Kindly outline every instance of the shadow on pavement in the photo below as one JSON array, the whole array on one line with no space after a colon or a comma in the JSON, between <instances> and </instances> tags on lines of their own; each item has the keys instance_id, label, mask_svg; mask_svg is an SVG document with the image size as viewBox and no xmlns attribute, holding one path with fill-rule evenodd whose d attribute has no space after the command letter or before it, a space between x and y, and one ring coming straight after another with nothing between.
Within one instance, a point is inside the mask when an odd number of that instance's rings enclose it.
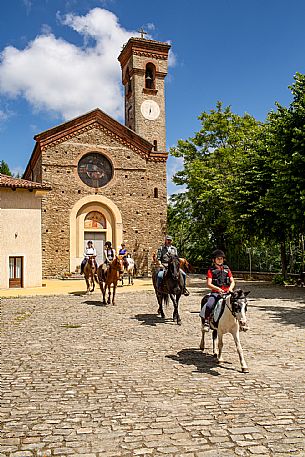
<instances>
[{"instance_id":1,"label":"shadow on pavement","mask_svg":"<svg viewBox=\"0 0 305 457\"><path fill-rule=\"evenodd\" d=\"M174 361L180 363L184 365L193 365L197 368L196 372L209 374L213 376L218 376L221 374L214 368L220 368L234 369L232 368L228 368L223 365L219 365L217 358L210 354L203 353L200 349L194 348L188 348L180 351L175 355L166 355L165 357Z\"/></svg>"},{"instance_id":2,"label":"shadow on pavement","mask_svg":"<svg viewBox=\"0 0 305 457\"><path fill-rule=\"evenodd\" d=\"M175 355L168 355L164 357L171 359L184 365L193 365L198 369L194 372L209 374L213 376L220 376L221 374L216 368L220 370L225 370L241 372L242 371L233 367L231 362L222 362L220 365L216 356L203 352L198 348L188 348L180 351Z\"/></svg>"},{"instance_id":3,"label":"shadow on pavement","mask_svg":"<svg viewBox=\"0 0 305 457\"><path fill-rule=\"evenodd\" d=\"M135 319L139 321L142 325L146 325L155 326L158 324L165 323L173 323L173 319L171 318L166 318L164 319L159 316L156 314L138 314L133 317L130 319Z\"/></svg>"},{"instance_id":4,"label":"shadow on pavement","mask_svg":"<svg viewBox=\"0 0 305 457\"><path fill-rule=\"evenodd\" d=\"M67 293L70 295L78 296L82 296L87 295L87 292L83 290L81 291L75 291Z\"/></svg>"},{"instance_id":5,"label":"shadow on pavement","mask_svg":"<svg viewBox=\"0 0 305 457\"><path fill-rule=\"evenodd\" d=\"M294 325L300 328L305 328L305 305L299 308L295 308L279 306L272 306L268 305L264 306L259 305L255 305L255 303L251 303L250 307L254 307L258 309L263 312L267 312L270 316L271 319L275 319L278 322L285 325Z\"/></svg>"},{"instance_id":6,"label":"shadow on pavement","mask_svg":"<svg viewBox=\"0 0 305 457\"><path fill-rule=\"evenodd\" d=\"M103 304L101 300L97 301L98 300L91 300L93 301L87 300L81 303L93 306L100 306L98 307L104 306L108 306L105 304Z\"/></svg>"}]
</instances>

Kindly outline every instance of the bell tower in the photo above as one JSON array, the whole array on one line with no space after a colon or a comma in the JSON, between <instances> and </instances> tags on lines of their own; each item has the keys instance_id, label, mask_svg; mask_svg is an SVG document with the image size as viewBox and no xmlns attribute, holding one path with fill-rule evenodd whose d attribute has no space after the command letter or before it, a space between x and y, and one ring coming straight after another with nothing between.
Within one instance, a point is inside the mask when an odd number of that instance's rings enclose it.
<instances>
[{"instance_id":1,"label":"bell tower","mask_svg":"<svg viewBox=\"0 0 305 457\"><path fill-rule=\"evenodd\" d=\"M143 38L143 30L141 38L131 38L123 48L118 58L122 69L122 81L125 88L125 125L136 132L139 135L153 144L153 150L162 153L166 152L165 100L164 80L167 75L169 44Z\"/></svg>"}]
</instances>

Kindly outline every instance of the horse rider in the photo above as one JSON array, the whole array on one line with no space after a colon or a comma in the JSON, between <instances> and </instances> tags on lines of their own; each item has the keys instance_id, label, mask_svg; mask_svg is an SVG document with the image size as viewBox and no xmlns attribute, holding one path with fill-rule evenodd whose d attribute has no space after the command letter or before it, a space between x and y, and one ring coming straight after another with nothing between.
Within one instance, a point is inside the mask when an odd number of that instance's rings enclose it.
<instances>
[{"instance_id":1,"label":"horse rider","mask_svg":"<svg viewBox=\"0 0 305 457\"><path fill-rule=\"evenodd\" d=\"M162 289L162 283L164 275L164 271L168 268L168 263L170 256L177 256L178 258L177 248L172 245L172 237L168 235L165 236L164 244L159 247L157 254L157 259L161 268L158 272L157 277L157 289ZM182 276L183 280L183 294L188 297L189 292L186 288L186 273L181 269L178 270Z\"/></svg>"},{"instance_id":2,"label":"horse rider","mask_svg":"<svg viewBox=\"0 0 305 457\"><path fill-rule=\"evenodd\" d=\"M84 254L84 258L81 263L81 269L80 274L82 274L84 273L84 269L87 262L91 256L94 256L94 261L97 269L98 267L98 266L95 258L97 254L95 249L91 240L90 239L87 243L87 245Z\"/></svg>"},{"instance_id":3,"label":"horse rider","mask_svg":"<svg viewBox=\"0 0 305 457\"><path fill-rule=\"evenodd\" d=\"M122 242L121 247L119 251L119 255L120 255L124 258L126 257L128 252L127 251L125 243L123 243Z\"/></svg>"},{"instance_id":4,"label":"horse rider","mask_svg":"<svg viewBox=\"0 0 305 457\"><path fill-rule=\"evenodd\" d=\"M205 319L203 327L204 331L208 332L210 328L210 317L213 309L215 305L224 293L232 292L235 286L235 282L231 271L229 267L224 264L225 257L225 253L221 250L217 249L212 254L212 266L209 267L207 274L207 286L211 291L211 292L205 306L205 313L203 312L204 306L200 312L200 316Z\"/></svg>"},{"instance_id":5,"label":"horse rider","mask_svg":"<svg viewBox=\"0 0 305 457\"><path fill-rule=\"evenodd\" d=\"M108 266L114 259L116 255L114 248L113 249L112 244L109 240L105 243L104 256L105 259L102 265L102 268L105 272L106 271Z\"/></svg>"}]
</instances>

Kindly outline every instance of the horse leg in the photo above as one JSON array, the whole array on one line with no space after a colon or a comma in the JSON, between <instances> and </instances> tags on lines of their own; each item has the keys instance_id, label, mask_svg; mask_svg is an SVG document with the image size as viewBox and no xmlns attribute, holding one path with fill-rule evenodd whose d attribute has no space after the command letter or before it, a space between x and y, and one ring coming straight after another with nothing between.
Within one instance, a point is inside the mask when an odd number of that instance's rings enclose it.
<instances>
[{"instance_id":1,"label":"horse leg","mask_svg":"<svg viewBox=\"0 0 305 457\"><path fill-rule=\"evenodd\" d=\"M176 320L178 325L181 325L181 319L178 312L178 302L180 297L177 298L174 294L170 294L170 297L172 301L174 307L173 316L173 321L175 321Z\"/></svg>"},{"instance_id":2,"label":"horse leg","mask_svg":"<svg viewBox=\"0 0 305 457\"><path fill-rule=\"evenodd\" d=\"M133 286L134 282L133 279L134 273L133 271L130 276L131 278L131 283Z\"/></svg>"},{"instance_id":3,"label":"horse leg","mask_svg":"<svg viewBox=\"0 0 305 457\"><path fill-rule=\"evenodd\" d=\"M104 285L103 280L102 282L102 278L99 282L100 286L100 288L102 295L103 299L102 300L102 304L105 305L106 305L105 295L106 293L106 285Z\"/></svg>"},{"instance_id":4,"label":"horse leg","mask_svg":"<svg viewBox=\"0 0 305 457\"><path fill-rule=\"evenodd\" d=\"M238 330L234 333L232 333L235 343L239 357L242 370L243 373L248 373L249 371L246 362L244 358L243 351L240 341L239 334L239 330L237 329Z\"/></svg>"},{"instance_id":5,"label":"horse leg","mask_svg":"<svg viewBox=\"0 0 305 457\"><path fill-rule=\"evenodd\" d=\"M90 286L89 281L86 276L85 278L87 289L86 294L89 294L90 292Z\"/></svg>"},{"instance_id":6,"label":"horse leg","mask_svg":"<svg viewBox=\"0 0 305 457\"><path fill-rule=\"evenodd\" d=\"M201 339L200 346L199 346L202 351L204 351L205 347L205 341L204 337L205 335L205 331L203 329L204 320L205 319L201 318L201 323L202 335Z\"/></svg>"},{"instance_id":7,"label":"horse leg","mask_svg":"<svg viewBox=\"0 0 305 457\"><path fill-rule=\"evenodd\" d=\"M90 291L91 293L94 292L95 286L94 278L94 274L92 274L91 279L91 289Z\"/></svg>"},{"instance_id":8,"label":"horse leg","mask_svg":"<svg viewBox=\"0 0 305 457\"><path fill-rule=\"evenodd\" d=\"M115 296L116 288L116 284L113 284L113 288L112 301L112 305L115 305Z\"/></svg>"},{"instance_id":9,"label":"horse leg","mask_svg":"<svg viewBox=\"0 0 305 457\"><path fill-rule=\"evenodd\" d=\"M163 300L163 298L162 294L158 293L157 294L157 298L159 306L157 313L157 314L161 316L162 320L163 319L165 318L165 314L164 313L162 304Z\"/></svg>"},{"instance_id":10,"label":"horse leg","mask_svg":"<svg viewBox=\"0 0 305 457\"><path fill-rule=\"evenodd\" d=\"M221 363L224 361L222 354L223 344L223 333L218 331L218 362Z\"/></svg>"},{"instance_id":11,"label":"horse leg","mask_svg":"<svg viewBox=\"0 0 305 457\"><path fill-rule=\"evenodd\" d=\"M217 357L216 348L217 331L218 330L215 330L217 329L213 330L212 335L213 351L214 358L215 357Z\"/></svg>"},{"instance_id":12,"label":"horse leg","mask_svg":"<svg viewBox=\"0 0 305 457\"><path fill-rule=\"evenodd\" d=\"M106 287L108 287L108 295L107 304L110 304L111 302L111 284L110 284Z\"/></svg>"}]
</instances>

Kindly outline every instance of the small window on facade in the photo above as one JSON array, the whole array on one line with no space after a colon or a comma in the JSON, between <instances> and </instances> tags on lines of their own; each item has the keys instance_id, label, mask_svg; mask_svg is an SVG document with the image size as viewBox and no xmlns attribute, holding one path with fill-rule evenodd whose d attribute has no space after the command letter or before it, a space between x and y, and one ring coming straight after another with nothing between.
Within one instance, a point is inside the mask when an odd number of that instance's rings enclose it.
<instances>
[{"instance_id":1,"label":"small window on facade","mask_svg":"<svg viewBox=\"0 0 305 457\"><path fill-rule=\"evenodd\" d=\"M154 140L153 143L153 150L155 151L159 150L157 148L157 140Z\"/></svg>"},{"instance_id":2,"label":"small window on facade","mask_svg":"<svg viewBox=\"0 0 305 457\"><path fill-rule=\"evenodd\" d=\"M155 67L152 63L148 63L146 66L145 75L145 88L148 89L155 89Z\"/></svg>"},{"instance_id":3,"label":"small window on facade","mask_svg":"<svg viewBox=\"0 0 305 457\"><path fill-rule=\"evenodd\" d=\"M154 198L158 198L158 188L154 188Z\"/></svg>"}]
</instances>

